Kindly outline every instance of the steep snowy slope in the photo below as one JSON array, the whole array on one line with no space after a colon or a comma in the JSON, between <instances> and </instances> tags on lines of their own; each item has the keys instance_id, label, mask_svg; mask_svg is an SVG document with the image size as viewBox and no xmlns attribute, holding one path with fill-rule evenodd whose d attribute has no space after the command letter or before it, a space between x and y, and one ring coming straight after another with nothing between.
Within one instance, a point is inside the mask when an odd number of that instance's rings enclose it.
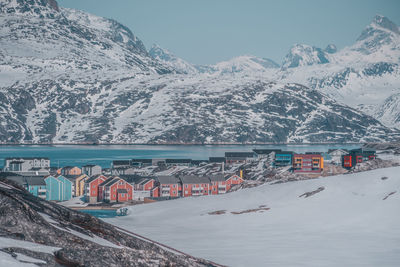
<instances>
[{"instance_id":1,"label":"steep snowy slope","mask_svg":"<svg viewBox=\"0 0 400 267\"><path fill-rule=\"evenodd\" d=\"M304 66L287 69L280 73L277 73L277 79L289 82L298 82L319 90L329 95L339 101L349 105L362 107L369 106L369 110L361 109L359 111L368 112L372 112L371 115L378 119L382 118L379 111L384 103L385 99L400 92L400 34L399 27L385 17L377 15L361 34L354 45L345 48L326 57L327 61L322 65L323 61L313 60L309 54L305 52L300 53L298 49L298 57L304 61L308 58L309 66ZM386 117L381 121L390 127L399 126L398 124L393 125L391 122L397 119L394 117ZM292 52L286 57L293 58ZM283 66L289 65L286 61Z\"/></svg>"},{"instance_id":2,"label":"steep snowy slope","mask_svg":"<svg viewBox=\"0 0 400 267\"><path fill-rule=\"evenodd\" d=\"M242 143L265 142L333 142L392 141L399 137L399 131L390 129L364 113L342 104L343 100L354 108L359 104L376 104L380 97L384 97L391 85L398 83L398 63L377 63L367 67L362 64L355 71L364 75L353 75L353 66L337 80L330 80L331 75L342 72L345 64L336 63L347 56L345 52L336 52L333 45L323 51L330 63L280 69L272 60L244 56L210 66L193 66L156 46L148 53L142 42L126 27L112 20L98 17L80 11L60 8L54 0L38 0L26 1L8 0L0 2L0 142L47 142L162 143L210 143L233 142ZM381 47L387 47L395 42L396 33L388 23L378 21L373 25L374 33L359 41L357 49L348 49L352 53L365 53L357 50L364 43L383 31L388 36L379 39L392 40ZM382 84L382 93L376 95L377 84ZM364 92L360 94L358 89L362 84ZM385 97L397 93L393 91ZM372 105L370 111L377 109Z\"/></svg>"},{"instance_id":3,"label":"steep snowy slope","mask_svg":"<svg viewBox=\"0 0 400 267\"><path fill-rule=\"evenodd\" d=\"M395 167L354 174L272 185L266 185L255 188L242 190L224 195L187 198L150 204L134 206L131 211L131 215L106 220L112 224L139 231L144 235L166 243L197 256L208 258L230 266L398 266L400 259L400 214L398 210L400 203L400 167ZM319 193L306 197L305 193L323 189Z\"/></svg>"},{"instance_id":4,"label":"steep snowy slope","mask_svg":"<svg viewBox=\"0 0 400 267\"><path fill-rule=\"evenodd\" d=\"M188 74L196 73L199 71L193 65L178 57L169 51L160 47L161 46L154 44L149 51L150 56L162 62L178 72Z\"/></svg>"},{"instance_id":5,"label":"steep snowy slope","mask_svg":"<svg viewBox=\"0 0 400 267\"><path fill-rule=\"evenodd\" d=\"M29 140L36 142L86 142L129 143L207 143L235 142L239 143L268 142L354 142L392 140L399 137L399 132L388 129L372 118L353 109L338 103L315 90L296 84L279 84L255 79L246 75L232 79L231 75L210 77L206 74L202 79L198 76L187 77L179 76L141 77L116 76L111 80L87 77L72 81L64 78L53 80L43 80L37 83L16 85L9 88L12 94L1 94L3 100L0 105L6 127L0 129L2 141L11 142Z\"/></svg>"},{"instance_id":6,"label":"steep snowy slope","mask_svg":"<svg viewBox=\"0 0 400 267\"><path fill-rule=\"evenodd\" d=\"M66 72L71 76L79 76L87 72L116 72L129 71L133 73L167 73L171 71L168 67L163 65L149 56L143 44L129 29L115 21L95 16L75 10L58 8L55 1L26 1L8 0L0 3L0 76L2 80L2 87L23 80L35 80L44 77L55 77Z\"/></svg>"}]
</instances>

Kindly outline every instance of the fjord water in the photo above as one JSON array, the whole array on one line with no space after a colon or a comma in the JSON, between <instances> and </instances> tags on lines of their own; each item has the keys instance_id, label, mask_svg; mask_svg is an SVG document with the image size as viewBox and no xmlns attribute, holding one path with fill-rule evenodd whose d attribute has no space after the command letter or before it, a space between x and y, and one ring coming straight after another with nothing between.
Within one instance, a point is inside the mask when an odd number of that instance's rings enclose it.
<instances>
[{"instance_id":1,"label":"fjord water","mask_svg":"<svg viewBox=\"0 0 400 267\"><path fill-rule=\"evenodd\" d=\"M329 148L345 148L350 149L360 147L360 144L305 144L291 145L18 145L12 146L8 145L0 146L0 166L3 166L5 157L46 157L50 158L52 166L65 166L69 165L80 166L87 164L97 164L105 168L110 167L111 161L116 160L139 158L180 158L203 159L208 159L208 157L224 156L224 152L235 151L251 151L255 148L260 148L267 149L278 148L284 150L288 150L300 153L309 152L327 152Z\"/></svg>"}]
</instances>

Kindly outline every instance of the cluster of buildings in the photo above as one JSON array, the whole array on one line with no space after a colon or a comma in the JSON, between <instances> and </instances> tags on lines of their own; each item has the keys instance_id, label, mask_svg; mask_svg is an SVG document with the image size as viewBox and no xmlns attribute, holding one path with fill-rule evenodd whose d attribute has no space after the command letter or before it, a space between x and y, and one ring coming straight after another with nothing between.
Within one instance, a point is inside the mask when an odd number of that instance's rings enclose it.
<instances>
[{"instance_id":1,"label":"cluster of buildings","mask_svg":"<svg viewBox=\"0 0 400 267\"><path fill-rule=\"evenodd\" d=\"M243 169L239 169L239 173L227 173L224 168L237 164L251 163L265 158L274 167L279 168L284 167L295 173L321 173L324 168L324 158L328 159L329 163L348 169L352 168L359 163L376 158L376 151L359 148L351 150L341 149L330 149L327 153L313 152L307 152L303 154L277 149L255 149L251 152L226 152L224 157L211 157L206 160L178 159L144 159L116 160L112 162L110 169L104 170L99 165L85 165L80 168L76 166L66 166L62 168L51 168L49 158L6 158L2 175L22 185L34 195L50 201L67 201L74 197L82 197L86 201L91 203L102 202L123 202L148 198L171 198L222 194L227 192L234 186L244 182ZM182 166L199 166L212 163L221 165L221 173L213 175L185 175L151 176L137 175L137 170L144 167L155 166L161 169Z\"/></svg>"},{"instance_id":2,"label":"cluster of buildings","mask_svg":"<svg viewBox=\"0 0 400 267\"><path fill-rule=\"evenodd\" d=\"M2 176L14 181L25 187L28 191L34 195L50 201L66 201L76 197L82 197L85 201L90 203L105 202L125 202L135 200L144 200L144 198L172 198L222 194L228 192L232 186L243 182L243 178L235 174L223 174L203 176L190 175L150 176L142 176L134 174L126 174L120 170L120 163L123 161L114 161L112 166L118 166L117 170L119 175L116 175L115 169L111 168L106 176L100 165L86 165L81 168L74 166L69 166L51 170L49 161L43 168L38 176L36 170L32 170L30 162L35 162L35 158L8 158L5 163L5 167L3 171ZM136 159L128 162L136 168L147 166L145 161L138 165ZM174 164L168 166L182 166L182 160L175 160ZM18 162L19 166L14 168L13 164ZM130 164L129 168L123 168L126 170L132 167ZM168 160L168 164L172 164Z\"/></svg>"}]
</instances>

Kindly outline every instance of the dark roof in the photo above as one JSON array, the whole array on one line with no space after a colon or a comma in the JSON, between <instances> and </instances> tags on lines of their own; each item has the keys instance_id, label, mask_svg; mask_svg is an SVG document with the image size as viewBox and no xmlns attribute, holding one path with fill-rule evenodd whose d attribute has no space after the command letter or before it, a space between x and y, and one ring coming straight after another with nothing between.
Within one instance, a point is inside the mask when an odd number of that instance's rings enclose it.
<instances>
[{"instance_id":1,"label":"dark roof","mask_svg":"<svg viewBox=\"0 0 400 267\"><path fill-rule=\"evenodd\" d=\"M140 185L144 185L153 179L151 178L141 178L143 179L139 180L137 184Z\"/></svg>"},{"instance_id":2,"label":"dark roof","mask_svg":"<svg viewBox=\"0 0 400 267\"><path fill-rule=\"evenodd\" d=\"M9 157L5 158L6 160L19 159L27 160L38 159L42 159L49 160L49 158L47 157Z\"/></svg>"},{"instance_id":3,"label":"dark roof","mask_svg":"<svg viewBox=\"0 0 400 267\"><path fill-rule=\"evenodd\" d=\"M276 155L279 154L293 154L293 151L280 151L275 153Z\"/></svg>"},{"instance_id":4,"label":"dark roof","mask_svg":"<svg viewBox=\"0 0 400 267\"><path fill-rule=\"evenodd\" d=\"M99 186L108 186L114 183L114 179L116 182L117 178L116 180L117 177L111 177L109 178L100 184Z\"/></svg>"},{"instance_id":5,"label":"dark roof","mask_svg":"<svg viewBox=\"0 0 400 267\"><path fill-rule=\"evenodd\" d=\"M0 178L4 178L2 177L7 178L9 176L23 176L21 175L16 173L10 172L0 172Z\"/></svg>"},{"instance_id":6,"label":"dark roof","mask_svg":"<svg viewBox=\"0 0 400 267\"><path fill-rule=\"evenodd\" d=\"M150 164L152 163L152 159L132 159L131 162L134 163L132 162L143 163L150 163Z\"/></svg>"},{"instance_id":7,"label":"dark roof","mask_svg":"<svg viewBox=\"0 0 400 267\"><path fill-rule=\"evenodd\" d=\"M226 180L223 174L219 174L215 175L211 175L207 177L209 178L211 182L221 181L225 181Z\"/></svg>"},{"instance_id":8,"label":"dark roof","mask_svg":"<svg viewBox=\"0 0 400 267\"><path fill-rule=\"evenodd\" d=\"M99 177L100 176L104 176L100 174L96 174L98 175L91 176L86 182L87 183L89 183L93 181Z\"/></svg>"},{"instance_id":9,"label":"dark roof","mask_svg":"<svg viewBox=\"0 0 400 267\"><path fill-rule=\"evenodd\" d=\"M119 175L119 177L127 182L133 184L131 183L138 184L141 180L146 179L154 179L154 178L146 176L134 175Z\"/></svg>"},{"instance_id":10,"label":"dark roof","mask_svg":"<svg viewBox=\"0 0 400 267\"><path fill-rule=\"evenodd\" d=\"M211 163L215 163L215 162L219 163L221 162L225 162L226 158L225 160L225 157L209 157L209 162Z\"/></svg>"},{"instance_id":11,"label":"dark roof","mask_svg":"<svg viewBox=\"0 0 400 267\"><path fill-rule=\"evenodd\" d=\"M13 175L5 176L1 177L11 181L15 182L21 185L24 185L25 184L25 180L24 180L23 176L19 176L14 174Z\"/></svg>"},{"instance_id":12,"label":"dark roof","mask_svg":"<svg viewBox=\"0 0 400 267\"><path fill-rule=\"evenodd\" d=\"M258 154L259 155L264 155L269 154L273 152L279 152L282 150L280 149L253 149L254 153Z\"/></svg>"},{"instance_id":13,"label":"dark roof","mask_svg":"<svg viewBox=\"0 0 400 267\"><path fill-rule=\"evenodd\" d=\"M177 177L173 176L157 176L156 179L160 184L175 184L179 183L179 179Z\"/></svg>"},{"instance_id":14,"label":"dark roof","mask_svg":"<svg viewBox=\"0 0 400 267\"><path fill-rule=\"evenodd\" d=\"M166 164L171 163L171 164L176 163L191 163L192 160L190 159L166 159L165 162Z\"/></svg>"},{"instance_id":15,"label":"dark roof","mask_svg":"<svg viewBox=\"0 0 400 267\"><path fill-rule=\"evenodd\" d=\"M88 164L83 166L82 165L82 169L84 167L93 167L97 166L102 167L99 165L92 164Z\"/></svg>"},{"instance_id":16,"label":"dark roof","mask_svg":"<svg viewBox=\"0 0 400 267\"><path fill-rule=\"evenodd\" d=\"M320 155L323 153L321 152L305 152L306 155L311 155L312 154L316 155Z\"/></svg>"},{"instance_id":17,"label":"dark roof","mask_svg":"<svg viewBox=\"0 0 400 267\"><path fill-rule=\"evenodd\" d=\"M115 160L111 163L113 163L113 165L130 165L130 160Z\"/></svg>"},{"instance_id":18,"label":"dark roof","mask_svg":"<svg viewBox=\"0 0 400 267\"><path fill-rule=\"evenodd\" d=\"M13 160L9 163L15 164L16 163L24 163L24 161L20 160Z\"/></svg>"},{"instance_id":19,"label":"dark roof","mask_svg":"<svg viewBox=\"0 0 400 267\"><path fill-rule=\"evenodd\" d=\"M29 177L24 177L24 179L27 185L32 186L41 186L46 185L45 180L44 182L44 177L42 176L31 176Z\"/></svg>"},{"instance_id":20,"label":"dark roof","mask_svg":"<svg viewBox=\"0 0 400 267\"><path fill-rule=\"evenodd\" d=\"M233 157L246 157L244 158L250 157L254 157L254 152L225 152L225 156L226 158L228 157L232 158Z\"/></svg>"},{"instance_id":21,"label":"dark roof","mask_svg":"<svg viewBox=\"0 0 400 267\"><path fill-rule=\"evenodd\" d=\"M79 177L83 175L81 175L64 175L64 177L72 181L74 181Z\"/></svg>"},{"instance_id":22,"label":"dark roof","mask_svg":"<svg viewBox=\"0 0 400 267\"><path fill-rule=\"evenodd\" d=\"M179 177L183 184L197 184L210 183L210 181L208 177L202 176L188 175L184 175Z\"/></svg>"},{"instance_id":23,"label":"dark roof","mask_svg":"<svg viewBox=\"0 0 400 267\"><path fill-rule=\"evenodd\" d=\"M117 193L127 193L127 190L125 189L117 189Z\"/></svg>"}]
</instances>

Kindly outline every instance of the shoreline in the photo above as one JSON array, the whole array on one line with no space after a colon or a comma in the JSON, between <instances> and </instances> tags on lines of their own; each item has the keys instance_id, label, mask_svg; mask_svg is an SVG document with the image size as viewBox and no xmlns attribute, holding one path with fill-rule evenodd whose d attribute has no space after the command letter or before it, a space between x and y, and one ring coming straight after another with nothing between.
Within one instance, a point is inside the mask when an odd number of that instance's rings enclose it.
<instances>
[{"instance_id":1,"label":"shoreline","mask_svg":"<svg viewBox=\"0 0 400 267\"><path fill-rule=\"evenodd\" d=\"M262 143L256 142L258 143L94 143L34 143L0 143L0 147L3 146L115 146L119 145L138 146L226 146L235 145L240 146L263 145L291 145L295 146L300 145L298 146L317 145L363 145L368 143L350 142L332 142L298 143Z\"/></svg>"}]
</instances>

